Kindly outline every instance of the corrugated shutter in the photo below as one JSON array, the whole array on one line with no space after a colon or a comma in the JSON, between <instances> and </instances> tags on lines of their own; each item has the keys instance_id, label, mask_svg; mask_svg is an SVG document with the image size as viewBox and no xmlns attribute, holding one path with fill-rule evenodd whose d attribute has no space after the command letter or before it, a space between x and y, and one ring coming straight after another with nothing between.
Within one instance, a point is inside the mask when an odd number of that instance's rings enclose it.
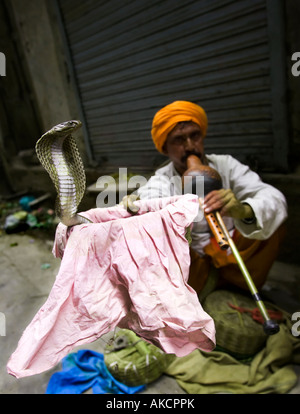
<instances>
[{"instance_id":1,"label":"corrugated shutter","mask_svg":"<svg viewBox=\"0 0 300 414\"><path fill-rule=\"evenodd\" d=\"M171 0L121 0L100 1L58 0L68 40L93 157L104 168L127 167L133 169L151 170L165 159L155 151L150 135L152 118L158 109L175 100L190 100L203 106L208 114L209 126L206 142L206 153L228 153L247 163L254 161L263 169L271 169L278 166L274 152L276 148L274 142L270 50L267 17L267 0L190 0L177 1Z\"/></svg>"}]
</instances>

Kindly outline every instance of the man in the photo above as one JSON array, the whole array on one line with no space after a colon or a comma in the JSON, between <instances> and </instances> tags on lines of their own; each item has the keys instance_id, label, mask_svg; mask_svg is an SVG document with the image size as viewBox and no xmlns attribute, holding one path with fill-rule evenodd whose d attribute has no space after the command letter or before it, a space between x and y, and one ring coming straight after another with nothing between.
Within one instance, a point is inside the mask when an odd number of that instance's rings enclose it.
<instances>
[{"instance_id":1,"label":"man","mask_svg":"<svg viewBox=\"0 0 300 414\"><path fill-rule=\"evenodd\" d=\"M168 164L157 170L147 183L136 192L140 199L172 196L182 194L181 180L174 181L174 177L181 177L187 169L187 157L192 154L197 155L203 164L208 165L218 171L222 179L223 189L210 192L205 196L203 209L207 212L219 210L257 288L261 287L266 280L269 271L279 251L279 246L284 234L283 223L287 217L287 207L285 198L282 193L273 187L261 181L260 177L248 167L229 155L205 154L204 145L208 123L205 111L199 106L193 103L185 101L175 101L158 111L154 117L152 127L152 135L153 141L158 151L168 156L170 160ZM244 289L248 289L246 283L230 250L222 251L213 238L205 218L192 224L191 261L189 280L189 284L200 294L208 280L211 269L218 269L218 286L232 284Z\"/></svg>"}]
</instances>

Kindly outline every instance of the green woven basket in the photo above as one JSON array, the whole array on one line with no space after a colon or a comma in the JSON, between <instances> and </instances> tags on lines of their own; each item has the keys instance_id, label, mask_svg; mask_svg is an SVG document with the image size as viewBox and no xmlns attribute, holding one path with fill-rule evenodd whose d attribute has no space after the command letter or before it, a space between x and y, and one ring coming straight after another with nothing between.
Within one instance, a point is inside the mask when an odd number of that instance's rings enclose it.
<instances>
[{"instance_id":1,"label":"green woven basket","mask_svg":"<svg viewBox=\"0 0 300 414\"><path fill-rule=\"evenodd\" d=\"M143 340L130 330L124 329L120 329L114 336L112 344L105 347L104 354L104 360L107 367L111 374L119 381L129 386L136 386L149 384L159 378L170 363L174 359L174 355L165 353L155 346Z\"/></svg>"},{"instance_id":2,"label":"green woven basket","mask_svg":"<svg viewBox=\"0 0 300 414\"><path fill-rule=\"evenodd\" d=\"M216 350L221 350L226 352L239 359L248 358L256 354L259 350L263 348L266 342L267 336L264 332L262 324L255 321L249 313L243 313L230 307L229 304L249 309L255 309L257 306L253 299L245 294L226 290L216 290L208 295L202 305L204 309L214 320L216 329Z\"/></svg>"}]
</instances>

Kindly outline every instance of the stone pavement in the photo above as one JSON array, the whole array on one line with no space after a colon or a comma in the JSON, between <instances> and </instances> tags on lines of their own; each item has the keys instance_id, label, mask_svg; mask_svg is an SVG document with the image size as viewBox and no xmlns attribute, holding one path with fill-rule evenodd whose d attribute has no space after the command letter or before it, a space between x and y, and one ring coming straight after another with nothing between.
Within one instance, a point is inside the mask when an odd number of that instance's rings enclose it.
<instances>
[{"instance_id":1,"label":"stone pavement","mask_svg":"<svg viewBox=\"0 0 300 414\"><path fill-rule=\"evenodd\" d=\"M0 235L0 313L5 316L5 336L0 336L1 351L0 356L0 394L44 394L51 375L61 368L58 366L42 374L18 380L6 373L6 364L10 356L15 349L23 331L46 300L53 284L60 265L60 260L54 258L51 253L53 240L48 237L37 237L27 234ZM274 297L278 305L291 312L300 311L300 293L298 285L300 274L299 267L276 262L271 271L265 289L266 294ZM144 393L155 394L185 394L174 379L165 375L155 382L147 386ZM92 349L102 353L109 334L86 346L77 347L73 351L83 348ZM294 394L300 394L300 366L294 366L299 378L298 385L289 393Z\"/></svg>"}]
</instances>

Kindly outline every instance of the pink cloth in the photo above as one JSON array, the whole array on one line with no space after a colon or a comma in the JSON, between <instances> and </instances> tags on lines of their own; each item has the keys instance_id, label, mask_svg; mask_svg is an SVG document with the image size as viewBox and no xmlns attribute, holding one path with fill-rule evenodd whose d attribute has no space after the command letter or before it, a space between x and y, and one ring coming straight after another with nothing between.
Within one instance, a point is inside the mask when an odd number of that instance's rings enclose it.
<instances>
[{"instance_id":1,"label":"pink cloth","mask_svg":"<svg viewBox=\"0 0 300 414\"><path fill-rule=\"evenodd\" d=\"M40 373L53 367L76 346L91 342L117 327L130 329L138 335L169 353L184 356L198 348L210 352L215 346L215 328L213 320L202 308L195 292L187 283L190 261L189 246L185 236L186 229L193 221L197 215L199 206L197 196L185 195L161 199L139 201L140 210L138 215L132 217L121 205L105 209L93 209L81 214L91 219L94 223L75 226L68 232L66 226L59 224L57 229L53 253L62 259L61 266L52 289L46 302L40 309L24 332L15 351L10 358L7 367L8 372L18 378Z\"/></svg>"}]
</instances>

